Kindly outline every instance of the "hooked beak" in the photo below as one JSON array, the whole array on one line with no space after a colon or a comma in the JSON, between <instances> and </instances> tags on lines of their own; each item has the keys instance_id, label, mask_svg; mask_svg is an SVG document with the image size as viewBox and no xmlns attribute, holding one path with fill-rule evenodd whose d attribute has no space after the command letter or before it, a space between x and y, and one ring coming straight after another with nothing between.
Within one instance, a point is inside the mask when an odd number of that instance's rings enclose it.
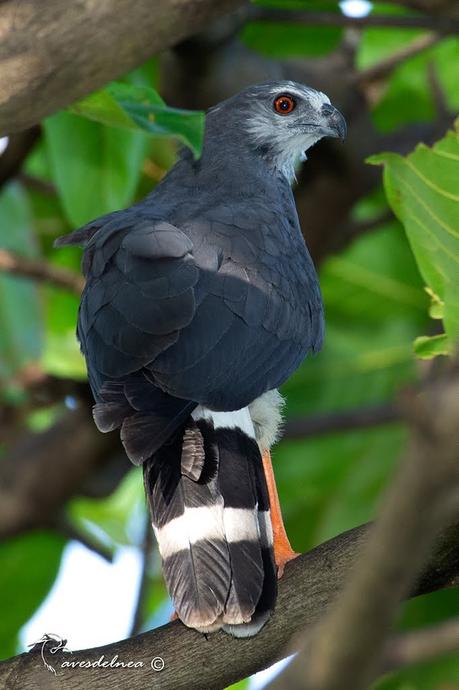
<instances>
[{"instance_id":1,"label":"hooked beak","mask_svg":"<svg viewBox=\"0 0 459 690\"><path fill-rule=\"evenodd\" d=\"M345 119L338 109L329 104L323 104L321 110L321 114L324 118L324 136L339 138L344 141L347 131L347 127Z\"/></svg>"}]
</instances>

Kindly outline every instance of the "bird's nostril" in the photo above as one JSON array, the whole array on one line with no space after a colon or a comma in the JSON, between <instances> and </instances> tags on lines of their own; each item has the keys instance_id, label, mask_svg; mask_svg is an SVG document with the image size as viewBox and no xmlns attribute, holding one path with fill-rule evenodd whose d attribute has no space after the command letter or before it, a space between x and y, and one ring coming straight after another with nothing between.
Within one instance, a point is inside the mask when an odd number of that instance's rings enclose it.
<instances>
[{"instance_id":1,"label":"bird's nostril","mask_svg":"<svg viewBox=\"0 0 459 690\"><path fill-rule=\"evenodd\" d=\"M331 115L334 112L335 108L330 104L323 104L321 110L322 114L325 116Z\"/></svg>"}]
</instances>

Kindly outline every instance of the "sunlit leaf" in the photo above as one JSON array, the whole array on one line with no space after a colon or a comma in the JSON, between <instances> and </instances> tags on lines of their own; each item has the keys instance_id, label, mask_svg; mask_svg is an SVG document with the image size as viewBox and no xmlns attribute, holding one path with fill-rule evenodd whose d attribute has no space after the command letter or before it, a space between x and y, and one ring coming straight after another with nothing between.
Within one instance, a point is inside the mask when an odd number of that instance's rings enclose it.
<instances>
[{"instance_id":1,"label":"sunlit leaf","mask_svg":"<svg viewBox=\"0 0 459 690\"><path fill-rule=\"evenodd\" d=\"M451 348L459 336L459 197L457 183L459 176L459 134L451 131L431 148L421 144L412 153L405 157L392 153L383 153L372 157L369 162L384 165L384 181L387 197L395 213L403 223L421 273L429 288L444 305L444 324Z\"/></svg>"},{"instance_id":2,"label":"sunlit leaf","mask_svg":"<svg viewBox=\"0 0 459 690\"><path fill-rule=\"evenodd\" d=\"M421 336L415 339L414 344L414 350L417 356L421 359L431 359L439 355L448 355L452 354L451 342L446 334L441 334L434 336Z\"/></svg>"},{"instance_id":3,"label":"sunlit leaf","mask_svg":"<svg viewBox=\"0 0 459 690\"><path fill-rule=\"evenodd\" d=\"M113 82L103 90L92 94L70 106L69 111L108 126L146 132L157 137L176 137L191 148L195 154L199 155L202 143L204 124L204 113L197 111L191 111L169 107L164 102L155 89L145 85L119 82Z\"/></svg>"}]
</instances>

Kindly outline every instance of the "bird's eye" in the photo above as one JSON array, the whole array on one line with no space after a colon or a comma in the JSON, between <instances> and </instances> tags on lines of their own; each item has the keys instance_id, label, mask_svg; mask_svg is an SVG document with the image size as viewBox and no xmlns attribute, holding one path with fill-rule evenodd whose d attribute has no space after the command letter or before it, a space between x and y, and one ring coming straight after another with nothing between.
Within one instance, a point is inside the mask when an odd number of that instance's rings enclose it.
<instances>
[{"instance_id":1,"label":"bird's eye","mask_svg":"<svg viewBox=\"0 0 459 690\"><path fill-rule=\"evenodd\" d=\"M279 96L275 99L273 106L276 112L282 115L286 115L292 112L296 105L296 101L289 95L284 94Z\"/></svg>"}]
</instances>

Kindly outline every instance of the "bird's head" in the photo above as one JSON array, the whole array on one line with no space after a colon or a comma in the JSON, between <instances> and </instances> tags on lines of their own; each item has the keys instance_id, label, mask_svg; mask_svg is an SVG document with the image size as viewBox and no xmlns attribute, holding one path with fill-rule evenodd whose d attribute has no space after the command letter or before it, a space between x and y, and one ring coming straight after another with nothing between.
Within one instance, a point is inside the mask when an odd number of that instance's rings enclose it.
<instances>
[{"instance_id":1,"label":"bird's head","mask_svg":"<svg viewBox=\"0 0 459 690\"><path fill-rule=\"evenodd\" d=\"M296 162L306 159L306 151L323 137L335 137L343 139L346 134L346 124L343 116L330 102L329 98L323 93L299 83L291 81L277 81L249 87L210 110L209 117L214 123L212 129L227 137L231 136L230 144L236 148L243 143L247 147L257 156L261 157L274 169L279 171L290 179L294 178Z\"/></svg>"}]
</instances>

